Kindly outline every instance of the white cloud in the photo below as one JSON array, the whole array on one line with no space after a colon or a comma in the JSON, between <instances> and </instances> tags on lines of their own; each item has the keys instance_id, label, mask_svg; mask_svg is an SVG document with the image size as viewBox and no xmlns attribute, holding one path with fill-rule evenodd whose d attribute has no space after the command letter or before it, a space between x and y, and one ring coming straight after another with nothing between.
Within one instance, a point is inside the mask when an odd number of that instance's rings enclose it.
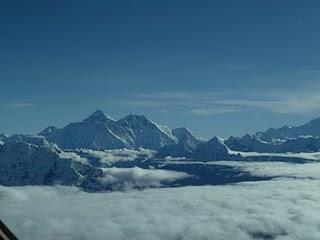
<instances>
[{"instance_id":1,"label":"white cloud","mask_svg":"<svg viewBox=\"0 0 320 240\"><path fill-rule=\"evenodd\" d=\"M38 105L34 103L11 103L9 104L5 104L2 106L9 107L17 108L20 107L32 107Z\"/></svg>"},{"instance_id":2,"label":"white cloud","mask_svg":"<svg viewBox=\"0 0 320 240\"><path fill-rule=\"evenodd\" d=\"M314 112L320 110L320 90L306 90L308 91L290 92L279 91L273 93L261 94L260 98L252 99L246 99L245 96L243 98L219 100L215 102L218 104L236 107L248 107L259 108L267 110L272 112L286 114L301 114Z\"/></svg>"},{"instance_id":3,"label":"white cloud","mask_svg":"<svg viewBox=\"0 0 320 240\"><path fill-rule=\"evenodd\" d=\"M286 240L299 239L316 240L320 238L319 222L320 180L297 180L279 179L271 181L246 183L223 186L190 187L165 189L151 189L140 191L101 193L88 193L82 192L75 188L65 187L0 187L0 199L1 219L22 239L106 239L119 240L123 239L156 240L164 239L168 240L181 239L195 240L202 239L213 239L217 240L234 239L240 240L257 239L269 239Z\"/></svg>"},{"instance_id":4,"label":"white cloud","mask_svg":"<svg viewBox=\"0 0 320 240\"><path fill-rule=\"evenodd\" d=\"M163 181L168 182L172 182L176 180L188 177L192 177L186 173L173 171L156 169L143 169L138 167L128 168L117 168L114 167L110 168L102 168L105 177L99 179L102 183L106 184L111 185L116 189L127 189L135 187L143 188L150 187L160 187Z\"/></svg>"},{"instance_id":5,"label":"white cloud","mask_svg":"<svg viewBox=\"0 0 320 240\"><path fill-rule=\"evenodd\" d=\"M69 159L83 163L88 163L87 159L80 156L77 153L73 152L68 152L60 151L58 154L61 159Z\"/></svg>"},{"instance_id":6,"label":"white cloud","mask_svg":"<svg viewBox=\"0 0 320 240\"><path fill-rule=\"evenodd\" d=\"M136 95L127 100L117 101L118 104L122 104L146 107L166 107L170 108L174 107L178 108L182 111L191 113L204 115L213 114L229 113L246 110L247 109L262 109L266 111L283 114L302 114L315 112L320 110L320 87L312 87L293 91L277 89L275 90L270 89L268 90L260 89L248 90L240 92L232 91L226 91L180 92L160 92L141 94Z\"/></svg>"},{"instance_id":7,"label":"white cloud","mask_svg":"<svg viewBox=\"0 0 320 240\"><path fill-rule=\"evenodd\" d=\"M228 149L229 154L239 154L244 157L251 157L266 156L273 157L271 156L278 157L284 157L297 158L301 158L311 160L320 160L320 152L315 152L307 153L309 152L293 153L288 152L286 153L267 153L249 152L245 152L235 151Z\"/></svg>"},{"instance_id":8,"label":"white cloud","mask_svg":"<svg viewBox=\"0 0 320 240\"><path fill-rule=\"evenodd\" d=\"M138 94L136 95L137 97L153 99L162 99L169 100L167 99L182 100L210 100L213 98L221 97L222 96L226 96L234 93L236 92L230 91L211 91L213 92L207 91L202 92L192 91L188 92L174 91L166 91L162 92L151 93L142 94Z\"/></svg>"},{"instance_id":9,"label":"white cloud","mask_svg":"<svg viewBox=\"0 0 320 240\"><path fill-rule=\"evenodd\" d=\"M156 151L141 148L136 150L128 149L121 149L107 150L101 151L86 149L81 149L81 151L90 155L91 156L99 159L100 163L105 164L111 164L118 161L129 161L139 159L148 159L152 157L156 152Z\"/></svg>"},{"instance_id":10,"label":"white cloud","mask_svg":"<svg viewBox=\"0 0 320 240\"><path fill-rule=\"evenodd\" d=\"M320 168L320 163L318 162L299 164L280 162L252 162L230 161L221 161L215 163L218 164L232 166L239 168L242 171L248 172L252 175L266 177L264 176L273 177L285 177L298 178L302 178L306 179L307 178L320 180L320 174L319 176Z\"/></svg>"},{"instance_id":11,"label":"white cloud","mask_svg":"<svg viewBox=\"0 0 320 240\"><path fill-rule=\"evenodd\" d=\"M209 115L220 114L227 113L240 112L241 110L242 109L226 108L211 108L207 109L205 108L201 108L199 109L192 109L191 112L196 114L203 115Z\"/></svg>"},{"instance_id":12,"label":"white cloud","mask_svg":"<svg viewBox=\"0 0 320 240\"><path fill-rule=\"evenodd\" d=\"M163 159L166 161L174 162L175 161L183 161L187 159L184 157L175 157L167 156Z\"/></svg>"}]
</instances>

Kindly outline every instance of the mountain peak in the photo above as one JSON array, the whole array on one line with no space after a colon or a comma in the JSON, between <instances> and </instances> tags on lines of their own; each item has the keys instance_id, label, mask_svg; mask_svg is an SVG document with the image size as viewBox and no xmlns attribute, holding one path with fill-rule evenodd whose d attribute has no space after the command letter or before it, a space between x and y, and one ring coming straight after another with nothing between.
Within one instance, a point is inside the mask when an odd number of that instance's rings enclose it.
<instances>
[{"instance_id":1,"label":"mountain peak","mask_svg":"<svg viewBox=\"0 0 320 240\"><path fill-rule=\"evenodd\" d=\"M217 143L222 144L223 142L223 140L216 136L215 136L209 140L208 143Z\"/></svg>"},{"instance_id":2,"label":"mountain peak","mask_svg":"<svg viewBox=\"0 0 320 240\"><path fill-rule=\"evenodd\" d=\"M214 137L207 142L198 146L194 151L192 155L193 159L204 160L226 160L230 159L230 155L226 146L219 137Z\"/></svg>"},{"instance_id":3,"label":"mountain peak","mask_svg":"<svg viewBox=\"0 0 320 240\"><path fill-rule=\"evenodd\" d=\"M184 135L193 135L189 129L184 127L178 127L180 128L176 128L172 130L172 134L179 139L180 138Z\"/></svg>"},{"instance_id":4,"label":"mountain peak","mask_svg":"<svg viewBox=\"0 0 320 240\"><path fill-rule=\"evenodd\" d=\"M98 110L96 111L83 121L86 122L102 122L106 123L113 122L115 121L109 116L102 111L100 110Z\"/></svg>"},{"instance_id":5,"label":"mountain peak","mask_svg":"<svg viewBox=\"0 0 320 240\"><path fill-rule=\"evenodd\" d=\"M149 120L143 115L134 114L131 114L127 115L124 119L130 120L129 119L131 120L134 119Z\"/></svg>"},{"instance_id":6,"label":"mountain peak","mask_svg":"<svg viewBox=\"0 0 320 240\"><path fill-rule=\"evenodd\" d=\"M48 126L48 127L44 129L44 130L37 134L40 136L42 136L47 137L48 136L55 131L59 129L58 128L54 126Z\"/></svg>"},{"instance_id":7,"label":"mountain peak","mask_svg":"<svg viewBox=\"0 0 320 240\"><path fill-rule=\"evenodd\" d=\"M172 130L172 135L178 139L178 141L184 141L189 140L193 142L193 144L198 145L204 142L204 140L195 136L188 128L184 127L180 127Z\"/></svg>"},{"instance_id":8,"label":"mountain peak","mask_svg":"<svg viewBox=\"0 0 320 240\"><path fill-rule=\"evenodd\" d=\"M126 122L130 124L134 124L134 125L138 123L139 124L144 123L142 124L150 123L152 122L143 115L131 114L130 114L126 116L117 122Z\"/></svg>"},{"instance_id":9,"label":"mountain peak","mask_svg":"<svg viewBox=\"0 0 320 240\"><path fill-rule=\"evenodd\" d=\"M250 134L246 134L240 139L245 140L252 140L252 136Z\"/></svg>"}]
</instances>

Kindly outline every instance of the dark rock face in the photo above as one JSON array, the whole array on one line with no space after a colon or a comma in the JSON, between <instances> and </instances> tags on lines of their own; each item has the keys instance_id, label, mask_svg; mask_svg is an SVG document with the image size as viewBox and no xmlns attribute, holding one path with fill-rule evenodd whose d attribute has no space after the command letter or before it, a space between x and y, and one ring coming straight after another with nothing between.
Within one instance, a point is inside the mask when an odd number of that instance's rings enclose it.
<instances>
[{"instance_id":1,"label":"dark rock face","mask_svg":"<svg viewBox=\"0 0 320 240\"><path fill-rule=\"evenodd\" d=\"M192 155L192 159L199 160L209 161L228 160L232 160L235 156L230 155L226 146L216 137L212 138L212 139L205 143L200 145L193 151Z\"/></svg>"}]
</instances>

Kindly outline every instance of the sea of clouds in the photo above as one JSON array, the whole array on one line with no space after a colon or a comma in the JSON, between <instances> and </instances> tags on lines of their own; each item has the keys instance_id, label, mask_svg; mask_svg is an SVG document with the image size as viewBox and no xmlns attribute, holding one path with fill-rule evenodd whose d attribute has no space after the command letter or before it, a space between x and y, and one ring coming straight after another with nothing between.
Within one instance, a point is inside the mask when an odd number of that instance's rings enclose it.
<instances>
[{"instance_id":1,"label":"sea of clouds","mask_svg":"<svg viewBox=\"0 0 320 240\"><path fill-rule=\"evenodd\" d=\"M255 162L225 161L219 161L214 163L226 166L231 166L237 168L241 171L249 172L252 175L262 177L281 177L292 178L309 179L320 180L320 162L313 162L301 164L297 163L277 162Z\"/></svg>"},{"instance_id":2,"label":"sea of clouds","mask_svg":"<svg viewBox=\"0 0 320 240\"><path fill-rule=\"evenodd\" d=\"M251 239L277 239L281 240L298 239L320 239L320 181L312 179L277 178L269 181L240 183L232 185L151 189L140 191L115 192L107 193L87 193L73 187L42 187L38 186L18 187L0 187L0 216L17 235L21 239L113 239L137 239L141 240L158 239L174 240L179 239L213 239L217 240L234 239L240 240Z\"/></svg>"},{"instance_id":3,"label":"sea of clouds","mask_svg":"<svg viewBox=\"0 0 320 240\"><path fill-rule=\"evenodd\" d=\"M313 152L307 153L309 152L293 153L289 152L285 153L267 153L249 152L245 152L235 151L228 149L229 154L239 154L244 157L256 157L267 156L282 157L299 158L311 160L320 160L320 152Z\"/></svg>"}]
</instances>

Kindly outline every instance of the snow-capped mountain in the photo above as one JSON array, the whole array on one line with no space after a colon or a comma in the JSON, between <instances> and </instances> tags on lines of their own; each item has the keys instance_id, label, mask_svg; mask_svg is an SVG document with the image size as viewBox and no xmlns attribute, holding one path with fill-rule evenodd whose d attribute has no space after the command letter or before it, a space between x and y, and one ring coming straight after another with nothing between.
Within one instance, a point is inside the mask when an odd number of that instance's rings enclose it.
<instances>
[{"instance_id":1,"label":"snow-capped mountain","mask_svg":"<svg viewBox=\"0 0 320 240\"><path fill-rule=\"evenodd\" d=\"M280 128L270 128L264 132L258 132L250 137L249 133L242 137L231 137L224 142L231 150L238 151L246 152L273 153L283 153L290 152L294 153L303 152L316 152L320 151L320 118L316 118L303 125L295 127L284 126Z\"/></svg>"},{"instance_id":2,"label":"snow-capped mountain","mask_svg":"<svg viewBox=\"0 0 320 240\"><path fill-rule=\"evenodd\" d=\"M101 122L107 124L109 126L111 126L117 121L113 119L108 115L100 110L97 110L87 118L82 121L85 122Z\"/></svg>"},{"instance_id":3,"label":"snow-capped mountain","mask_svg":"<svg viewBox=\"0 0 320 240\"><path fill-rule=\"evenodd\" d=\"M198 145L204 142L204 140L200 138L195 136L189 129L184 127L182 127L178 128L172 129L172 135L176 137L179 141L186 138L190 140L190 143L191 145L196 147Z\"/></svg>"},{"instance_id":4,"label":"snow-capped mountain","mask_svg":"<svg viewBox=\"0 0 320 240\"><path fill-rule=\"evenodd\" d=\"M143 115L136 115L130 114L124 118L117 121L113 127L114 131L120 138L125 140L130 146L136 148L140 147L147 148L155 150L159 149L165 145L174 143L178 140L168 131L164 131L162 127L160 127L156 124L149 120Z\"/></svg>"},{"instance_id":5,"label":"snow-capped mountain","mask_svg":"<svg viewBox=\"0 0 320 240\"><path fill-rule=\"evenodd\" d=\"M51 142L56 143L59 147L67 149L76 149L80 148L97 149L107 149L128 148L129 146L126 142L112 132L109 128L105 123L99 121L91 122L84 121L82 122L71 123L64 127L55 131L51 134L46 137Z\"/></svg>"},{"instance_id":6,"label":"snow-capped mountain","mask_svg":"<svg viewBox=\"0 0 320 240\"><path fill-rule=\"evenodd\" d=\"M274 129L276 128L271 128L264 132L257 132L254 136L258 139L262 141L269 142L271 142L279 140L285 140L295 138L297 138L301 136L307 136L320 137L320 118L316 118L303 125L295 127L291 126L284 126L280 128Z\"/></svg>"},{"instance_id":7,"label":"snow-capped mountain","mask_svg":"<svg viewBox=\"0 0 320 240\"><path fill-rule=\"evenodd\" d=\"M200 144L204 143L204 141L196 137L186 128L181 127L183 128L177 128L172 130L172 134L178 139L178 143L166 145L160 149L158 153L153 157L157 158L161 158L169 156L172 157L184 157L188 158L191 157L192 153Z\"/></svg>"},{"instance_id":8,"label":"snow-capped mountain","mask_svg":"<svg viewBox=\"0 0 320 240\"><path fill-rule=\"evenodd\" d=\"M90 165L79 162L67 157L63 152L51 144L41 145L32 144L22 141L9 141L0 146L0 157L1 161L0 170L0 185L11 186L34 185L52 185L56 184L67 185L73 185L86 188L90 191L90 187L96 190L97 186L88 184L88 182L93 182L97 177L102 176L102 171Z\"/></svg>"},{"instance_id":9,"label":"snow-capped mountain","mask_svg":"<svg viewBox=\"0 0 320 240\"><path fill-rule=\"evenodd\" d=\"M73 149L79 148L102 149L136 148L140 147L157 150L164 146L164 145L176 143L177 139L171 134L171 130L166 129L157 125L142 115L135 115L131 114L117 121L104 114L102 111L98 110L81 122L71 123L65 127L60 129L57 129L48 134L48 130L41 131L40 135L46 135L48 140L55 143L62 148Z\"/></svg>"},{"instance_id":10,"label":"snow-capped mountain","mask_svg":"<svg viewBox=\"0 0 320 240\"><path fill-rule=\"evenodd\" d=\"M119 120L115 120L99 110L81 122L71 123L61 129L51 126L42 131L39 135L46 138L50 142L56 143L60 147L64 149L77 149L81 148L94 149L117 149L126 148L131 149L140 147L159 151L154 157L162 158L167 156L178 157L197 158L195 149L202 145L204 141L195 137L188 129L184 128L170 129L164 126L160 126L141 115L135 115L131 114ZM223 142L230 150L247 152L274 153L310 151L319 151L319 147L320 125L320 117L298 127L290 127L286 126L277 129L271 128L265 132L258 132L252 136L248 134L242 137L231 137ZM7 136L0 136L0 141L4 142L9 140Z\"/></svg>"}]
</instances>

